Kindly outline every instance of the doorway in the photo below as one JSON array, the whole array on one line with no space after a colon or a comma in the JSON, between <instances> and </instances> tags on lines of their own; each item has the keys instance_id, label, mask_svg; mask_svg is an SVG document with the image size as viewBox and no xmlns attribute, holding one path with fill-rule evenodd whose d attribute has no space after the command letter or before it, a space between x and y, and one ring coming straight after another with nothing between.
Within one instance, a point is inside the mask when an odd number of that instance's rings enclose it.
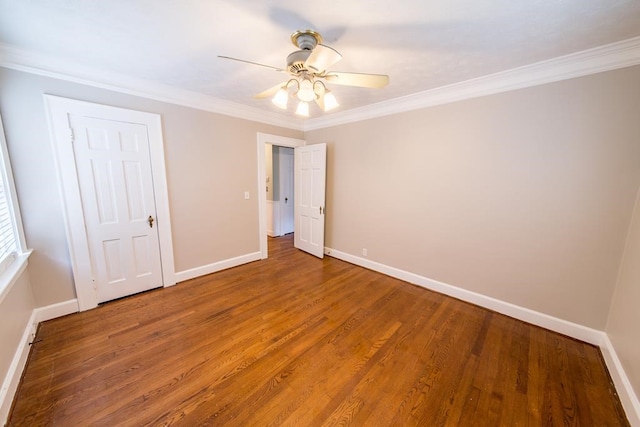
<instances>
[{"instance_id":1,"label":"doorway","mask_svg":"<svg viewBox=\"0 0 640 427\"><path fill-rule=\"evenodd\" d=\"M62 196L75 285L80 311L94 308L99 303L156 287L174 285L175 281L168 200L160 119L159 115L45 95L46 104Z\"/></svg>"},{"instance_id":2,"label":"doorway","mask_svg":"<svg viewBox=\"0 0 640 427\"><path fill-rule=\"evenodd\" d=\"M303 140L262 133L257 133L257 139L258 169L259 227L259 232L261 259L266 259L268 256L268 247L267 240L269 227L268 226L267 188L269 184L265 178L267 176L266 167L266 149L267 145L292 149L306 145L304 140ZM282 199L278 201L284 205L290 206L293 212L293 204L288 200L284 204ZM290 162L293 163L293 155ZM293 181L290 186L293 188ZM271 183L273 188L273 180Z\"/></svg>"},{"instance_id":3,"label":"doorway","mask_svg":"<svg viewBox=\"0 0 640 427\"><path fill-rule=\"evenodd\" d=\"M295 228L294 219L294 149L290 147L285 147L274 145L267 143L265 146L265 161L267 202L267 235L270 237L277 237L293 233Z\"/></svg>"}]
</instances>

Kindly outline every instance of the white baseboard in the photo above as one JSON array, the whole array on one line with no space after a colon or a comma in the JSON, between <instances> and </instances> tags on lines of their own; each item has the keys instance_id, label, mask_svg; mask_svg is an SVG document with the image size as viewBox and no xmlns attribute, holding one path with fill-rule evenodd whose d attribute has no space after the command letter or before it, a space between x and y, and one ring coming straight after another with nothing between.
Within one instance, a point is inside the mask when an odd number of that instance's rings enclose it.
<instances>
[{"instance_id":1,"label":"white baseboard","mask_svg":"<svg viewBox=\"0 0 640 427\"><path fill-rule=\"evenodd\" d=\"M526 308L428 278L330 248L325 248L325 254L348 262L449 296L487 308L506 315L574 338L600 347L602 354L628 418L632 426L640 426L640 403L622 366L611 342L605 332L561 319Z\"/></svg>"},{"instance_id":2,"label":"white baseboard","mask_svg":"<svg viewBox=\"0 0 640 427\"><path fill-rule=\"evenodd\" d=\"M5 426L11 406L26 364L30 349L30 344L35 336L37 326L40 322L59 317L79 311L77 299L67 301L34 309L26 325L2 386L0 390L0 423Z\"/></svg>"},{"instance_id":3,"label":"white baseboard","mask_svg":"<svg viewBox=\"0 0 640 427\"><path fill-rule=\"evenodd\" d=\"M28 358L30 348L29 343L31 342L34 332L32 325L37 324L34 310L31 315L23 333L19 344L8 370L0 391L0 421L4 427L6 424L10 409Z\"/></svg>"},{"instance_id":4,"label":"white baseboard","mask_svg":"<svg viewBox=\"0 0 640 427\"><path fill-rule=\"evenodd\" d=\"M614 347L607 334L603 332L600 348L609 371L628 419L632 426L640 426L640 402L622 365L618 357Z\"/></svg>"},{"instance_id":5,"label":"white baseboard","mask_svg":"<svg viewBox=\"0 0 640 427\"><path fill-rule=\"evenodd\" d=\"M176 282L180 282L213 273L219 271L237 266L251 262L256 261L261 259L261 252L255 252L202 266L178 272L175 272Z\"/></svg>"},{"instance_id":6,"label":"white baseboard","mask_svg":"<svg viewBox=\"0 0 640 427\"><path fill-rule=\"evenodd\" d=\"M34 311L36 324L45 321L64 316L70 314L74 313L79 312L79 305L77 299L74 299L42 307L36 308Z\"/></svg>"},{"instance_id":7,"label":"white baseboard","mask_svg":"<svg viewBox=\"0 0 640 427\"><path fill-rule=\"evenodd\" d=\"M387 275L464 301L472 303L529 323L596 345L600 345L602 332L591 328L561 319L507 302L464 289L379 263L329 248L325 248L325 254Z\"/></svg>"},{"instance_id":8,"label":"white baseboard","mask_svg":"<svg viewBox=\"0 0 640 427\"><path fill-rule=\"evenodd\" d=\"M572 337L599 346L627 416L632 426L640 426L640 403L618 357L614 347L606 333L509 303L437 281L412 273L326 247L325 254L405 281L425 288L451 296ZM0 391L0 424L5 425L30 350L29 346L39 322L78 312L78 300L74 299L34 309L23 333L22 337ZM176 280L183 281L261 259L260 251L204 266L176 273Z\"/></svg>"}]
</instances>

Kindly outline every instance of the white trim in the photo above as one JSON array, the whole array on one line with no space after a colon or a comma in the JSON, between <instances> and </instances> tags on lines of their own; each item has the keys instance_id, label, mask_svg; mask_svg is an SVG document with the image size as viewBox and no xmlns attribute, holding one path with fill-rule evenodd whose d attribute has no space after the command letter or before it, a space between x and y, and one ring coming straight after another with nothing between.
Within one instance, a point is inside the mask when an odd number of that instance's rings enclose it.
<instances>
[{"instance_id":1,"label":"white trim","mask_svg":"<svg viewBox=\"0 0 640 427\"><path fill-rule=\"evenodd\" d=\"M37 325L35 318L35 309L31 315L26 325L19 343L0 390L0 421L1 425L5 425L23 372L27 361L30 349L29 344L34 335L35 330L33 325Z\"/></svg>"},{"instance_id":2,"label":"white trim","mask_svg":"<svg viewBox=\"0 0 640 427\"><path fill-rule=\"evenodd\" d=\"M83 211L72 144L70 142L68 114L77 114L108 118L114 120L145 124L148 131L153 184L156 201L156 211L158 228L163 286L170 286L176 283L174 265L168 192L160 116L156 114L97 104L44 94L44 98L58 178L60 195L62 200L66 231L79 307L83 311L96 307L98 303L97 294L93 281L89 248L84 222Z\"/></svg>"},{"instance_id":3,"label":"white trim","mask_svg":"<svg viewBox=\"0 0 640 427\"><path fill-rule=\"evenodd\" d=\"M628 419L632 426L640 426L640 402L622 365L618 357L614 347L607 334L602 333L600 348L609 371Z\"/></svg>"},{"instance_id":4,"label":"white trim","mask_svg":"<svg viewBox=\"0 0 640 427\"><path fill-rule=\"evenodd\" d=\"M561 319L507 302L464 289L393 267L329 248L325 248L325 254L387 275L455 298L478 305L520 320L596 345L600 345L603 332L595 329Z\"/></svg>"},{"instance_id":5,"label":"white trim","mask_svg":"<svg viewBox=\"0 0 640 427\"><path fill-rule=\"evenodd\" d=\"M299 130L303 129L303 120L287 113L279 113L251 107L163 84L81 65L48 55L27 50L0 42L0 66L29 73L122 93L154 100L183 106L267 124Z\"/></svg>"},{"instance_id":6,"label":"white trim","mask_svg":"<svg viewBox=\"0 0 640 427\"><path fill-rule=\"evenodd\" d=\"M295 148L306 144L305 140L286 137L258 132L257 135L257 170L258 192L259 235L261 259L266 259L268 255L267 233L266 202L267 199L265 181L266 173L265 164L266 160L265 155L265 144L269 143L274 145Z\"/></svg>"},{"instance_id":7,"label":"white trim","mask_svg":"<svg viewBox=\"0 0 640 427\"><path fill-rule=\"evenodd\" d=\"M174 273L177 281L177 282L181 282L230 268L255 261L260 260L260 252L255 252L224 260L206 265Z\"/></svg>"},{"instance_id":8,"label":"white trim","mask_svg":"<svg viewBox=\"0 0 640 427\"><path fill-rule=\"evenodd\" d=\"M35 319L37 323L42 322L60 317L79 312L79 305L77 299L73 299L65 301L34 309Z\"/></svg>"},{"instance_id":9,"label":"white trim","mask_svg":"<svg viewBox=\"0 0 640 427\"><path fill-rule=\"evenodd\" d=\"M472 292L378 263L325 247L325 254L399 279L461 299L564 334L599 346L630 424L640 426L640 402L633 389L608 335L604 332L592 329ZM33 337L38 323L73 313L78 311L78 301L74 299L34 309L26 325L22 337L0 391L0 424L5 423L29 354L29 343ZM260 253L256 252L205 266L175 273L179 281L183 281L260 259ZM504 312L495 308L501 305L507 308ZM532 322L532 318L538 318L540 323ZM492 302L491 306L484 305L488 300ZM431 287L426 284L436 285ZM516 315L523 312L522 316Z\"/></svg>"},{"instance_id":10,"label":"white trim","mask_svg":"<svg viewBox=\"0 0 640 427\"><path fill-rule=\"evenodd\" d=\"M631 424L640 426L640 402L637 397L608 336L605 332L561 319L529 309L428 278L330 248L325 248L326 255L420 286L506 315L571 337L598 346L601 350L602 354L615 386L627 416Z\"/></svg>"},{"instance_id":11,"label":"white trim","mask_svg":"<svg viewBox=\"0 0 640 427\"><path fill-rule=\"evenodd\" d=\"M150 117L151 120L155 119L154 126L148 126L147 129L149 134L150 146L152 140L160 144L150 148L150 154L151 162L153 166L152 177L155 199L159 244L161 253L163 284L165 288L176 284L173 248L170 215L170 207L168 193L168 189L164 151L164 140L162 132L162 125L160 116L155 114Z\"/></svg>"},{"instance_id":12,"label":"white trim","mask_svg":"<svg viewBox=\"0 0 640 427\"><path fill-rule=\"evenodd\" d=\"M30 349L30 343L35 336L37 325L41 322L73 313L78 312L78 303L76 299L71 300L34 309L26 325L10 366L4 379L0 393L0 424L5 425L16 392L26 364Z\"/></svg>"},{"instance_id":13,"label":"white trim","mask_svg":"<svg viewBox=\"0 0 640 427\"><path fill-rule=\"evenodd\" d=\"M13 172L10 159L3 124L0 116L0 143L1 157L3 161L0 169L3 174L3 179L6 184L5 191L10 215L12 215L17 249L19 255L28 251L22 221L22 217L18 201Z\"/></svg>"},{"instance_id":14,"label":"white trim","mask_svg":"<svg viewBox=\"0 0 640 427\"><path fill-rule=\"evenodd\" d=\"M275 237L280 235L280 211L279 201L266 200L266 232L267 236L271 237Z\"/></svg>"},{"instance_id":15,"label":"white trim","mask_svg":"<svg viewBox=\"0 0 640 427\"><path fill-rule=\"evenodd\" d=\"M492 74L402 97L360 108L345 111L307 120L303 130L307 131L379 117L498 93L564 80L640 64L640 36L630 39L547 60L505 71Z\"/></svg>"},{"instance_id":16,"label":"white trim","mask_svg":"<svg viewBox=\"0 0 640 427\"><path fill-rule=\"evenodd\" d=\"M28 264L28 259L32 252L32 250L28 250L27 252L17 256L0 276L0 305L11 290L13 286L17 281Z\"/></svg>"},{"instance_id":17,"label":"white trim","mask_svg":"<svg viewBox=\"0 0 640 427\"><path fill-rule=\"evenodd\" d=\"M169 103L292 129L307 131L448 103L598 73L640 64L640 37L633 38L496 73L359 108L334 113L304 121L287 113L280 113L251 107L145 80L70 63L61 59L0 43L0 66L35 74Z\"/></svg>"},{"instance_id":18,"label":"white trim","mask_svg":"<svg viewBox=\"0 0 640 427\"><path fill-rule=\"evenodd\" d=\"M14 251L9 251L4 259L2 263L2 270L0 273L0 304L2 302L26 267L28 259L32 251L27 249L22 221L14 179L2 120L0 116L0 173L2 176L0 182L4 182L5 188L4 190L9 219L12 229L13 239L15 244Z\"/></svg>"},{"instance_id":19,"label":"white trim","mask_svg":"<svg viewBox=\"0 0 640 427\"><path fill-rule=\"evenodd\" d=\"M640 403L609 338L605 332L561 319L529 309L441 282L330 248L325 247L325 254L338 259L429 289L506 315L565 335L598 346L601 350L606 365L608 369L628 419L632 426L640 426Z\"/></svg>"}]
</instances>

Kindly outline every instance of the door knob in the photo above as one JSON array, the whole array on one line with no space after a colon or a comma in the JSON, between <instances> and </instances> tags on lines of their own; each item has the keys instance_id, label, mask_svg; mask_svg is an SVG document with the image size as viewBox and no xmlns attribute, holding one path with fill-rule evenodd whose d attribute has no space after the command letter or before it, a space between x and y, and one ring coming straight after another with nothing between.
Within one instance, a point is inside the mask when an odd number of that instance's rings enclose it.
<instances>
[{"instance_id":1,"label":"door knob","mask_svg":"<svg viewBox=\"0 0 640 427\"><path fill-rule=\"evenodd\" d=\"M148 221L150 228L154 228L153 227L154 218L150 215L148 218Z\"/></svg>"},{"instance_id":2,"label":"door knob","mask_svg":"<svg viewBox=\"0 0 640 427\"><path fill-rule=\"evenodd\" d=\"M285 203L289 202L288 201L288 199L286 196L285 198Z\"/></svg>"}]
</instances>

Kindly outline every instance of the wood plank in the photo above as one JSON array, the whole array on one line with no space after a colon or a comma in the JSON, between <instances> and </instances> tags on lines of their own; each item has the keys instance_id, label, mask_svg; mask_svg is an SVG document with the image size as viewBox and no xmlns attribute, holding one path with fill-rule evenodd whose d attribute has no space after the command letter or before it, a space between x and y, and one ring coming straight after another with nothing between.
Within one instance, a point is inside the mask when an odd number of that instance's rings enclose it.
<instances>
[{"instance_id":1,"label":"wood plank","mask_svg":"<svg viewBox=\"0 0 640 427\"><path fill-rule=\"evenodd\" d=\"M10 415L9 426L89 425L96 426L182 425L267 426L396 425L593 425L628 426L626 418L598 348L490 311L329 257L321 260L293 248L292 235L269 240L270 258L102 305L96 309L41 323Z\"/></svg>"}]
</instances>

